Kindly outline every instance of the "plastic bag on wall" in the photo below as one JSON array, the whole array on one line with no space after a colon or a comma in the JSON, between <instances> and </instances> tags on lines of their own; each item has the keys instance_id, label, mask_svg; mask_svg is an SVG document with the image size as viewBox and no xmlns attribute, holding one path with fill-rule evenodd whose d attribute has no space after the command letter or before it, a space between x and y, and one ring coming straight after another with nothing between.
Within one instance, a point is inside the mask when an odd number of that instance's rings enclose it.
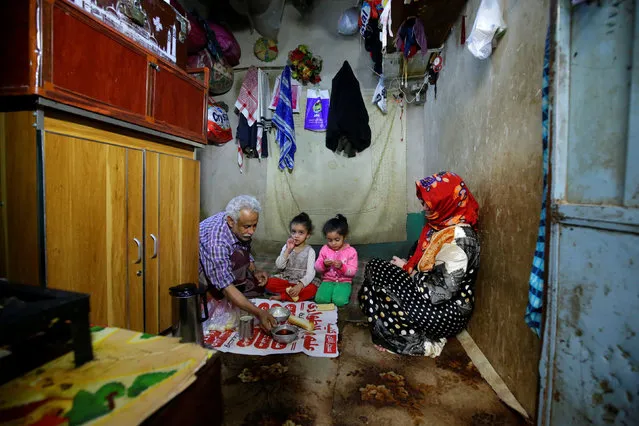
<instances>
[{"instance_id":1,"label":"plastic bag on wall","mask_svg":"<svg viewBox=\"0 0 639 426\"><path fill-rule=\"evenodd\" d=\"M507 27L502 16L499 0L482 0L480 5L470 34L466 41L466 45L469 51L476 57L480 59L486 59L491 55L493 48L493 40L496 35L499 36L505 32Z\"/></svg>"},{"instance_id":2,"label":"plastic bag on wall","mask_svg":"<svg viewBox=\"0 0 639 426\"><path fill-rule=\"evenodd\" d=\"M233 139L231 127L227 112L210 97L209 96L207 103L207 138L209 142L216 144L223 144Z\"/></svg>"},{"instance_id":3,"label":"plastic bag on wall","mask_svg":"<svg viewBox=\"0 0 639 426\"><path fill-rule=\"evenodd\" d=\"M372 103L376 105L380 109L383 114L387 114L387 92L384 81L384 77L382 75L379 79L375 90L372 99Z\"/></svg>"},{"instance_id":4,"label":"plastic bag on wall","mask_svg":"<svg viewBox=\"0 0 639 426\"><path fill-rule=\"evenodd\" d=\"M359 18L360 12L359 8L355 7L351 7L343 12L338 21L337 30L339 34L348 36L356 34L359 30L358 22Z\"/></svg>"},{"instance_id":5,"label":"plastic bag on wall","mask_svg":"<svg viewBox=\"0 0 639 426\"><path fill-rule=\"evenodd\" d=\"M304 129L319 132L326 131L328 121L328 117L330 98L328 90L308 89L307 92L307 99L305 120Z\"/></svg>"}]
</instances>

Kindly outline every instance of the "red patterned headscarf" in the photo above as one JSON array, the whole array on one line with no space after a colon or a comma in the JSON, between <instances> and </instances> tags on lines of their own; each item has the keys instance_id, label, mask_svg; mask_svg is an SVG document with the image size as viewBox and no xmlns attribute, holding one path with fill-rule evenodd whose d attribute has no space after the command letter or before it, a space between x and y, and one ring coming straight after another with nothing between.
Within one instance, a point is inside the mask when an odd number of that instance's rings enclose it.
<instances>
[{"instance_id":1,"label":"red patterned headscarf","mask_svg":"<svg viewBox=\"0 0 639 426\"><path fill-rule=\"evenodd\" d=\"M417 248L412 256L404 267L408 272L412 271L419 261L430 241L432 234L447 227L463 223L473 226L477 225L479 205L459 175L451 172L441 172L416 181L416 190L417 198L425 204L430 213L425 217L427 221L420 236Z\"/></svg>"}]
</instances>

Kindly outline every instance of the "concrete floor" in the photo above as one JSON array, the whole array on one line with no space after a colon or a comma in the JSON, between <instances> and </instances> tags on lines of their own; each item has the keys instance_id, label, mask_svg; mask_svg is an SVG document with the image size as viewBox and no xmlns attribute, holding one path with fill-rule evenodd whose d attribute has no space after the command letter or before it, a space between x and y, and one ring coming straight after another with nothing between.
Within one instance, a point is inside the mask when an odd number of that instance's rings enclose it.
<instances>
[{"instance_id":1,"label":"concrete floor","mask_svg":"<svg viewBox=\"0 0 639 426\"><path fill-rule=\"evenodd\" d=\"M440 357L434 359L423 357L408 357L379 352L373 347L367 325L357 307L355 297L361 281L359 277L355 280L351 303L339 312L340 356L334 359L309 357L303 354L260 357L222 354L222 375L226 425L419 425L524 425L525 421L502 403L474 366L457 340L450 339Z\"/></svg>"}]
</instances>

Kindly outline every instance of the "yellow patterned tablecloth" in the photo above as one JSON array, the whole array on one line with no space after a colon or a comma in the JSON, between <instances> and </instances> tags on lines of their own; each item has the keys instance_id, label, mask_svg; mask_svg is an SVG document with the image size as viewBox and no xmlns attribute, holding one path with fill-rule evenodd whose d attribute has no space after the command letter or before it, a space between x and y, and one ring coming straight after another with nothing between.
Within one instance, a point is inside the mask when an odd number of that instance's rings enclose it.
<instances>
[{"instance_id":1,"label":"yellow patterned tablecloth","mask_svg":"<svg viewBox=\"0 0 639 426\"><path fill-rule=\"evenodd\" d=\"M71 352L32 371L0 387L0 424L49 426L58 425L125 425L138 424L189 386L196 379L195 374L215 352L193 344L180 344L177 338L152 335L116 328L93 327L92 332L94 360L76 369Z\"/></svg>"}]
</instances>

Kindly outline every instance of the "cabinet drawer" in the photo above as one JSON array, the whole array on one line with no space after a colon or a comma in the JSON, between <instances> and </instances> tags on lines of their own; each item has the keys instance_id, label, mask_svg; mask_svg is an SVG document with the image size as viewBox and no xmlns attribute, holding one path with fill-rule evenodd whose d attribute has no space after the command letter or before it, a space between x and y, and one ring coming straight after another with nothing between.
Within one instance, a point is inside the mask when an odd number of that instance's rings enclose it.
<instances>
[{"instance_id":1,"label":"cabinet drawer","mask_svg":"<svg viewBox=\"0 0 639 426\"><path fill-rule=\"evenodd\" d=\"M204 131L204 116L206 97L206 89L190 77L176 73L171 69L161 64L152 64L151 68L155 72L152 101L152 114L156 123L163 123L173 126L179 126L195 134L201 135Z\"/></svg>"},{"instance_id":2,"label":"cabinet drawer","mask_svg":"<svg viewBox=\"0 0 639 426\"><path fill-rule=\"evenodd\" d=\"M52 54L52 82L57 90L69 91L77 95L123 110L144 116L146 112L147 59L143 53L130 48L96 28L96 24L78 19L56 5L53 11Z\"/></svg>"}]
</instances>

